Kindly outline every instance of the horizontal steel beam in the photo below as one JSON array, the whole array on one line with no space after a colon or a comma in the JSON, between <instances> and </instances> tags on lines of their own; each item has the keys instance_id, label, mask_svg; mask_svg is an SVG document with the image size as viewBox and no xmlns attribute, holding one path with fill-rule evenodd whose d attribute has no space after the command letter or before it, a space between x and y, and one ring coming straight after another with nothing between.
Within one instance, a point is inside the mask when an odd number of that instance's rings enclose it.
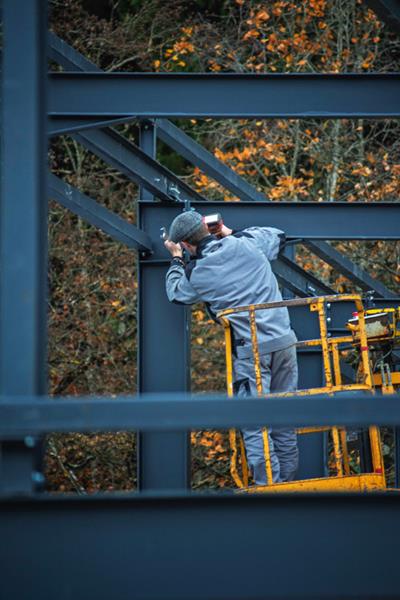
<instances>
[{"instance_id":1,"label":"horizontal steel beam","mask_svg":"<svg viewBox=\"0 0 400 600\"><path fill-rule=\"evenodd\" d=\"M363 426L372 424L389 426L400 424L400 399L398 395L378 397L361 392L343 392L333 397L328 395L280 397L268 396L266 403L257 398L230 398L223 396L192 396L176 393L111 398L103 397L76 398L52 397L0 397L0 439L19 439L23 436L42 434L50 432L139 430L144 431L182 431L192 429L239 427L253 427L265 422L272 427L328 425Z\"/></svg>"},{"instance_id":2,"label":"horizontal steel beam","mask_svg":"<svg viewBox=\"0 0 400 600\"><path fill-rule=\"evenodd\" d=\"M371 277L362 269L357 265L330 245L326 243L315 242L311 240L307 240L305 244L310 250L344 275L365 291L373 290L377 296L385 298L395 297L395 294L386 288L383 284Z\"/></svg>"},{"instance_id":3,"label":"horizontal steel beam","mask_svg":"<svg viewBox=\"0 0 400 600\"><path fill-rule=\"evenodd\" d=\"M72 136L83 145L106 162L124 174L130 179L142 185L161 200L174 203L188 201L204 201L205 199L166 168L152 158L134 144L113 130L109 129L105 131L100 130L82 131Z\"/></svg>"},{"instance_id":4,"label":"horizontal steel beam","mask_svg":"<svg viewBox=\"0 0 400 600\"><path fill-rule=\"evenodd\" d=\"M68 184L52 174L49 174L49 193L50 197L56 200L62 205L67 208L87 222L97 227L109 235L114 239L123 243L129 247L145 252L151 252L152 248L152 243L148 235L144 232L101 205L72 186Z\"/></svg>"},{"instance_id":5,"label":"horizontal steel beam","mask_svg":"<svg viewBox=\"0 0 400 600\"><path fill-rule=\"evenodd\" d=\"M5 598L32 599L32 589L42 600L90 598L98 600L125 600L128 596L140 600L243 600L348 599L392 600L400 596L400 584L398 576L398 540L400 536L400 499L397 493L353 495L233 495L135 496L116 497L112 495L88 498L56 498L0 500L0 526L5 543L1 543L2 587Z\"/></svg>"},{"instance_id":6,"label":"horizontal steel beam","mask_svg":"<svg viewBox=\"0 0 400 600\"><path fill-rule=\"evenodd\" d=\"M209 212L220 212L229 228L240 229L254 225L276 227L284 231L289 238L313 239L348 239L373 240L377 239L394 240L400 239L400 203L350 203L342 202L328 203L306 202L219 202L195 202L191 205L202 214ZM173 219L180 211L180 206L146 202L142 202L143 228L147 231L147 220L151 221L153 230L158 232L160 227L169 225ZM154 258L162 259L167 256L162 240L153 238L154 246Z\"/></svg>"},{"instance_id":7,"label":"horizontal steel beam","mask_svg":"<svg viewBox=\"0 0 400 600\"><path fill-rule=\"evenodd\" d=\"M397 100L400 95L400 74L261 74L119 73L49 73L49 114L58 116L143 117L166 117L187 118L191 117L242 118L343 118L392 118L400 116L400 105Z\"/></svg>"},{"instance_id":8,"label":"horizontal steel beam","mask_svg":"<svg viewBox=\"0 0 400 600\"><path fill-rule=\"evenodd\" d=\"M400 0L366 0L367 4L374 10L380 19L381 19L387 24L389 28L396 32L400 32Z\"/></svg>"}]
</instances>

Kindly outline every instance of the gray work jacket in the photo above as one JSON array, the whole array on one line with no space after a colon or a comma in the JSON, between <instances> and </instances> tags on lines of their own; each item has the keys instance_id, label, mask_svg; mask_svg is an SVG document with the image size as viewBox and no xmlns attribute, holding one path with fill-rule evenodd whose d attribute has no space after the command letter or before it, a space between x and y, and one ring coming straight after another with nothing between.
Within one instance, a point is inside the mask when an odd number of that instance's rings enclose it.
<instances>
[{"instance_id":1,"label":"gray work jacket","mask_svg":"<svg viewBox=\"0 0 400 600\"><path fill-rule=\"evenodd\" d=\"M193 256L185 267L177 260L173 260L166 276L166 291L170 301L182 304L191 304L204 301L214 315L224 309L252 304L268 303L283 300L269 261L277 258L281 243L284 238L283 231L270 227L251 227L220 239L211 235L203 239L198 246L196 256ZM290 326L289 316L287 307L256 311L257 332L260 354L282 350L296 342L296 337ZM237 358L252 357L250 327L248 313L240 313L229 316L234 338Z\"/></svg>"}]
</instances>

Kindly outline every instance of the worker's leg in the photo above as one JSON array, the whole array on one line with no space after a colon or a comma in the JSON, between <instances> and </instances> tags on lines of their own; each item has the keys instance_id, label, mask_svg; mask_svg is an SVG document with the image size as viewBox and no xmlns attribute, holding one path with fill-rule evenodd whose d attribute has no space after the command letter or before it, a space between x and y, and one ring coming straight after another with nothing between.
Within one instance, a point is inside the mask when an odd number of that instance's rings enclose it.
<instances>
[{"instance_id":1,"label":"worker's leg","mask_svg":"<svg viewBox=\"0 0 400 600\"><path fill-rule=\"evenodd\" d=\"M267 485L267 480L265 463L264 444L262 432L262 427L249 429L242 429L242 434L245 447L248 465L256 485ZM257 395L257 391L253 359L235 359L234 364L235 380L234 387L235 395L240 396ZM268 393L270 388L271 376L271 354L260 356L263 388L263 393ZM269 433L269 443L273 481L276 482L280 480L279 462L274 450L274 443Z\"/></svg>"},{"instance_id":2,"label":"worker's leg","mask_svg":"<svg viewBox=\"0 0 400 600\"><path fill-rule=\"evenodd\" d=\"M294 345L283 350L272 353L271 368L271 384L270 389L271 393L278 392L288 392L297 390L298 380L298 373L296 351L296 346ZM271 431L271 436L273 440L276 454L279 460L281 481L290 481L294 479L298 466L299 455L298 451L297 436L295 429L275 429Z\"/></svg>"}]
</instances>

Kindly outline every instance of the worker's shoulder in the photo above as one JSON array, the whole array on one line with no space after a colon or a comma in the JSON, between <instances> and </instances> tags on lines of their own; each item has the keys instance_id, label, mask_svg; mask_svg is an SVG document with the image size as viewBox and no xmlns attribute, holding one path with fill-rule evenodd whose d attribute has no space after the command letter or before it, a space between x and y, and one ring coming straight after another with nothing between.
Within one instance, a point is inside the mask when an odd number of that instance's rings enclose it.
<instances>
[{"instance_id":1,"label":"worker's shoulder","mask_svg":"<svg viewBox=\"0 0 400 600\"><path fill-rule=\"evenodd\" d=\"M254 226L250 226L250 227L242 229L243 230L234 231L231 237L238 239L248 239L254 241L257 237L262 236L269 236L274 233L281 233L280 231L273 228L267 227Z\"/></svg>"},{"instance_id":2,"label":"worker's shoulder","mask_svg":"<svg viewBox=\"0 0 400 600\"><path fill-rule=\"evenodd\" d=\"M254 237L252 233L248 229L244 229L242 230L234 231L230 237L234 239L239 239L244 238L251 239Z\"/></svg>"},{"instance_id":3,"label":"worker's shoulder","mask_svg":"<svg viewBox=\"0 0 400 600\"><path fill-rule=\"evenodd\" d=\"M185 275L190 280L195 272L199 277L205 268L207 271L211 268L220 266L221 262L225 262L231 258L233 248L227 238L211 240L204 248L201 248L198 254L191 257L185 268Z\"/></svg>"}]
</instances>

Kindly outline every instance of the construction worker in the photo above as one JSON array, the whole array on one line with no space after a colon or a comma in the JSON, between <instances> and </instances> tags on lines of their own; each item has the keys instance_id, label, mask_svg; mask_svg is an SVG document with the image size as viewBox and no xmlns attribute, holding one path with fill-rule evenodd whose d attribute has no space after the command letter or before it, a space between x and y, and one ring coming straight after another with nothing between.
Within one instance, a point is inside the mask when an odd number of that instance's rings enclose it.
<instances>
[{"instance_id":1,"label":"construction worker","mask_svg":"<svg viewBox=\"0 0 400 600\"><path fill-rule=\"evenodd\" d=\"M283 231L270 227L252 227L239 231L230 230L221 220L212 236L203 216L196 211L187 211L178 215L171 224L165 246L173 257L166 276L166 290L169 301L180 304L192 304L204 301L213 315L224 309L246 305L281 301L282 297L269 261L276 258L285 238ZM284 307L256 312L257 328L263 388L263 393L293 391L297 390L297 378L296 337L290 326L288 310ZM233 336L234 391L236 395L241 396L257 393L249 320L247 313L229 315ZM269 430L269 437L273 482L289 481L294 478L298 465L298 450L296 432L292 429ZM254 429L243 429L242 433L249 467L256 485L267 485L262 427ZM190 260L186 263L183 257L183 248L189 252Z\"/></svg>"}]
</instances>

